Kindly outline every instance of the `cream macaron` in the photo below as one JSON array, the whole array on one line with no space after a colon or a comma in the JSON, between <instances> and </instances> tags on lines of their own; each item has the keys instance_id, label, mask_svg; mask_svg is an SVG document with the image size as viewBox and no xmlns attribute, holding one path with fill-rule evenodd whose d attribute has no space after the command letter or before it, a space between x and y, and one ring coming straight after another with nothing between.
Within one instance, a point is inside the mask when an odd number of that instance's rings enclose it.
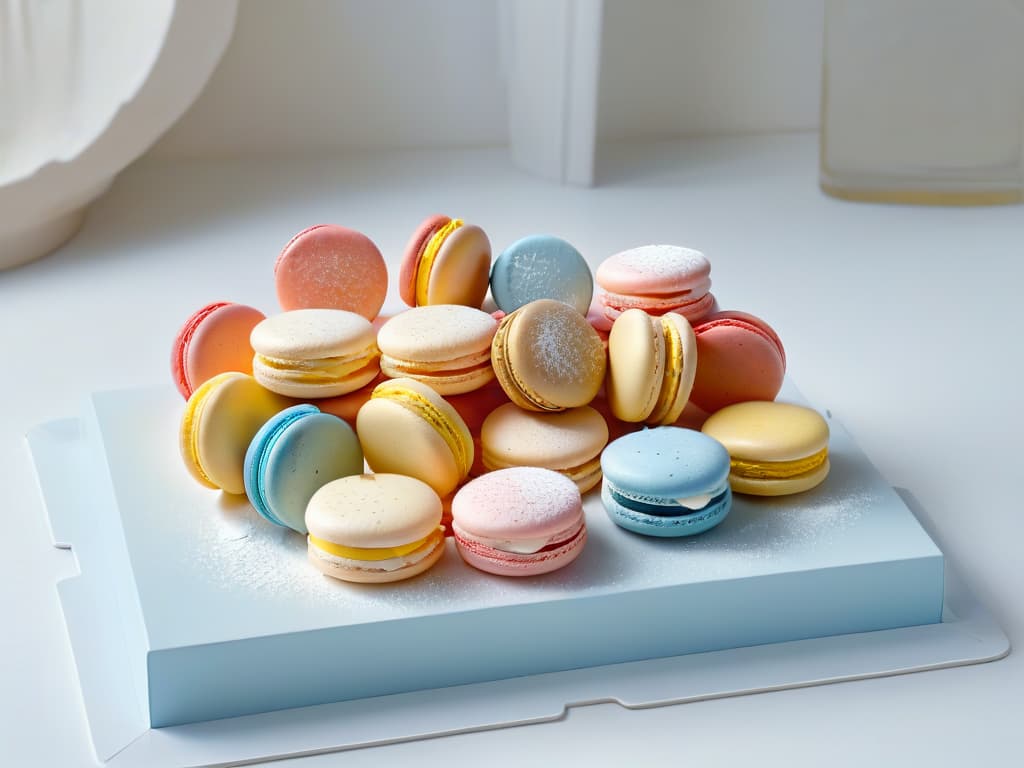
<instances>
[{"instance_id":1,"label":"cream macaron","mask_svg":"<svg viewBox=\"0 0 1024 768\"><path fill-rule=\"evenodd\" d=\"M373 472L395 473L417 478L429 484L439 496L445 497L467 478L473 463L475 450L471 433L456 409L427 385L410 378L400 378L385 381L375 387L370 399L360 409L356 418L356 430L367 463Z\"/></svg>"},{"instance_id":2,"label":"cream macaron","mask_svg":"<svg viewBox=\"0 0 1024 768\"><path fill-rule=\"evenodd\" d=\"M651 425L671 425L677 421L685 408L694 382L698 363L696 337L687 319L680 314L672 313L652 317L640 309L628 309L615 320L608 339L609 362L606 383L607 400L614 417L627 422L645 422Z\"/></svg>"},{"instance_id":3,"label":"cream macaron","mask_svg":"<svg viewBox=\"0 0 1024 768\"><path fill-rule=\"evenodd\" d=\"M440 498L428 485L414 478L393 474L363 474L345 477L327 483L314 493L306 506L305 523L308 533L308 558L313 565L326 575L345 581L365 583L383 583L406 579L424 572L440 559L445 549L444 529L441 525L442 505Z\"/></svg>"},{"instance_id":4,"label":"cream macaron","mask_svg":"<svg viewBox=\"0 0 1024 768\"><path fill-rule=\"evenodd\" d=\"M253 375L266 389L295 398L323 398L339 396L356 390L369 383L379 373L379 355L374 328L366 318L356 313L338 309L298 309L270 317L253 327L250 339L254 352Z\"/></svg>"},{"instance_id":5,"label":"cream macaron","mask_svg":"<svg viewBox=\"0 0 1024 768\"><path fill-rule=\"evenodd\" d=\"M377 340L381 353L381 369L386 376L393 378L409 377L424 382L441 395L461 394L478 389L495 378L491 363L491 345L498 323L491 315L473 307L451 304L438 304L417 307L403 312L389 319L379 330Z\"/></svg>"},{"instance_id":6,"label":"cream macaron","mask_svg":"<svg viewBox=\"0 0 1024 768\"><path fill-rule=\"evenodd\" d=\"M533 466L557 471L575 482L582 494L599 484L602 476L599 456L610 438L607 423L600 413L587 405L556 413L541 413L523 410L511 402L497 408L486 417L481 428L482 462L487 471L519 466Z\"/></svg>"},{"instance_id":7,"label":"cream macaron","mask_svg":"<svg viewBox=\"0 0 1024 768\"><path fill-rule=\"evenodd\" d=\"M774 496L798 493L811 489L823 482L831 469L828 455L829 429L826 420L815 410L794 404L770 401L749 401L722 408L708 418L701 429L704 433L722 443L729 452L731 465L729 479L733 491L753 495Z\"/></svg>"}]
</instances>

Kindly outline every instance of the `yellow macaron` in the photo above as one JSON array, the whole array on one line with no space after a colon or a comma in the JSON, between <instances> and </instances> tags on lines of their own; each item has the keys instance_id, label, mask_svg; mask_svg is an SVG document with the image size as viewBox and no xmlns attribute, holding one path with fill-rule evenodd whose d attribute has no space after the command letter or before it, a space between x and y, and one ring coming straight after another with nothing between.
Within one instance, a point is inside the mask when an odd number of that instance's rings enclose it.
<instances>
[{"instance_id":1,"label":"yellow macaron","mask_svg":"<svg viewBox=\"0 0 1024 768\"><path fill-rule=\"evenodd\" d=\"M374 388L371 398L359 410L356 420L356 430L368 465L375 472L394 473L417 478L430 485L440 497L448 496L467 476L474 460L474 446L470 431L454 407L427 385L410 378L397 378L383 382Z\"/></svg>"},{"instance_id":2,"label":"yellow macaron","mask_svg":"<svg viewBox=\"0 0 1024 768\"><path fill-rule=\"evenodd\" d=\"M247 448L260 427L277 412L290 405L290 401L265 389L251 376L238 372L226 372L209 379L193 392L186 404L179 431L179 448L187 470L202 485L235 494L244 494L243 466Z\"/></svg>"},{"instance_id":3,"label":"yellow macaron","mask_svg":"<svg viewBox=\"0 0 1024 768\"><path fill-rule=\"evenodd\" d=\"M830 463L828 455L829 429L826 420L815 410L794 404L770 401L753 401L735 404L721 409L708 418L701 429L704 433L722 443L730 454L731 466L729 480L733 490L740 493L768 496L788 495L808 490L820 484L829 473Z\"/></svg>"}]
</instances>

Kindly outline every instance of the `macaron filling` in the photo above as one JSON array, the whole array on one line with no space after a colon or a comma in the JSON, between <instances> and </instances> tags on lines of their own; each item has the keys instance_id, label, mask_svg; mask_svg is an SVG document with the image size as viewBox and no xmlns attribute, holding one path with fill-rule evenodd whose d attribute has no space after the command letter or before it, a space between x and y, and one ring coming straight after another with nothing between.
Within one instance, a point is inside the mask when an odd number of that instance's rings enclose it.
<instances>
[{"instance_id":1,"label":"macaron filling","mask_svg":"<svg viewBox=\"0 0 1024 768\"><path fill-rule=\"evenodd\" d=\"M814 454L804 458L786 461L756 461L733 458L730 462L731 472L740 477L751 479L787 479L815 471L824 464L828 457L828 450L827 446Z\"/></svg>"},{"instance_id":2,"label":"macaron filling","mask_svg":"<svg viewBox=\"0 0 1024 768\"><path fill-rule=\"evenodd\" d=\"M599 479L601 473L600 454L592 459L578 465L566 468L550 466L546 467L566 476L579 485L583 485L587 481L595 478L595 476ZM485 468L491 471L529 465L510 462L496 456L492 453L485 450L482 456L482 462ZM590 482L589 487L594 484Z\"/></svg>"},{"instance_id":3,"label":"macaron filling","mask_svg":"<svg viewBox=\"0 0 1024 768\"><path fill-rule=\"evenodd\" d=\"M708 493L682 498L668 498L628 492L618 488L605 477L606 491L616 503L633 511L661 517L686 515L700 512L710 507L715 507L724 501L729 492L728 483Z\"/></svg>"},{"instance_id":4,"label":"macaron filling","mask_svg":"<svg viewBox=\"0 0 1024 768\"><path fill-rule=\"evenodd\" d=\"M472 462L468 449L463 439L449 418L424 396L412 390L385 382L377 387L371 395L371 399L385 398L415 413L430 424L442 438L454 457L461 477L468 475Z\"/></svg>"},{"instance_id":5,"label":"macaron filling","mask_svg":"<svg viewBox=\"0 0 1024 768\"><path fill-rule=\"evenodd\" d=\"M202 384L190 398L183 417L182 431L187 437L188 455L190 467L194 470L199 481L211 488L218 488L217 484L209 477L202 465L199 453L199 426L208 395L218 382L216 377Z\"/></svg>"},{"instance_id":6,"label":"macaron filling","mask_svg":"<svg viewBox=\"0 0 1024 768\"><path fill-rule=\"evenodd\" d=\"M463 226L463 220L453 218L430 237L418 261L415 279L415 288L416 304L422 306L428 304L428 297L429 279L433 264L445 240L457 229Z\"/></svg>"},{"instance_id":7,"label":"macaron filling","mask_svg":"<svg viewBox=\"0 0 1024 768\"><path fill-rule=\"evenodd\" d=\"M654 408L647 419L652 422L660 422L671 410L676 400L678 394L683 372L682 359L682 340L678 329L670 319L661 316L659 321L660 329L664 337L665 345L665 368L661 388Z\"/></svg>"},{"instance_id":8,"label":"macaron filling","mask_svg":"<svg viewBox=\"0 0 1024 768\"><path fill-rule=\"evenodd\" d=\"M311 384L334 383L365 371L377 365L377 349L372 345L356 354L310 360L287 360L271 357L258 353L254 357L254 366L274 371L279 379L298 384Z\"/></svg>"},{"instance_id":9,"label":"macaron filling","mask_svg":"<svg viewBox=\"0 0 1024 768\"><path fill-rule=\"evenodd\" d=\"M339 567L357 570L371 570L393 572L416 564L430 556L444 542L443 525L439 527L425 538L407 545L385 548L367 548L347 547L309 535L310 552L323 559L330 561Z\"/></svg>"}]
</instances>

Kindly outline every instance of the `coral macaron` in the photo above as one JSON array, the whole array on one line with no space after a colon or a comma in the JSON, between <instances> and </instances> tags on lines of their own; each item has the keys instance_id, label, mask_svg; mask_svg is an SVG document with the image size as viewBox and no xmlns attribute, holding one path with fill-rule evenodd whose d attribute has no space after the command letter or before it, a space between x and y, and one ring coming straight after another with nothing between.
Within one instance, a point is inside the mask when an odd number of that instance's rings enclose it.
<instances>
[{"instance_id":1,"label":"coral macaron","mask_svg":"<svg viewBox=\"0 0 1024 768\"><path fill-rule=\"evenodd\" d=\"M454 407L427 385L410 378L399 378L383 382L375 388L369 401L357 413L356 429L368 465L374 472L395 473L417 478L429 484L440 497L447 496L467 477L474 461L474 445L469 429Z\"/></svg>"},{"instance_id":2,"label":"coral macaron","mask_svg":"<svg viewBox=\"0 0 1024 768\"><path fill-rule=\"evenodd\" d=\"M586 541L586 528L580 493L576 485L565 476L551 470L531 467L516 467L489 473L468 483L453 497L452 508L454 538L460 555L471 566L493 574L511 576L530 576L550 572L568 565L580 555Z\"/></svg>"},{"instance_id":3,"label":"coral macaron","mask_svg":"<svg viewBox=\"0 0 1024 768\"><path fill-rule=\"evenodd\" d=\"M828 454L829 432L827 421L816 411L796 404L760 401L740 403L725 407L709 417L702 427L703 432L722 443L729 452L731 460L730 483L734 491L753 495L776 496L804 492L822 483L831 469Z\"/></svg>"},{"instance_id":4,"label":"coral macaron","mask_svg":"<svg viewBox=\"0 0 1024 768\"><path fill-rule=\"evenodd\" d=\"M202 485L234 494L245 493L243 471L246 452L253 438L263 424L275 414L290 405L286 399L270 392L258 384L252 376L238 372L226 372L215 376L201 385L187 401L179 429L179 448L187 470Z\"/></svg>"},{"instance_id":5,"label":"coral macaron","mask_svg":"<svg viewBox=\"0 0 1024 768\"><path fill-rule=\"evenodd\" d=\"M266 422L251 441L244 460L244 483L246 493L257 512L265 519L277 525L306 534L304 519L307 503L317 489L331 480L363 472L364 464L360 445L353 429L337 416L322 412L311 404L301 404L284 409Z\"/></svg>"},{"instance_id":6,"label":"coral macaron","mask_svg":"<svg viewBox=\"0 0 1024 768\"><path fill-rule=\"evenodd\" d=\"M178 391L187 399L200 384L220 373L234 371L251 374L253 352L248 339L252 329L265 318L264 314L253 307L230 302L215 302L205 306L189 317L176 336L171 350L171 373Z\"/></svg>"},{"instance_id":7,"label":"coral macaron","mask_svg":"<svg viewBox=\"0 0 1024 768\"><path fill-rule=\"evenodd\" d=\"M715 309L715 298L710 292L710 263L701 251L672 245L649 245L623 251L603 260L596 272L596 280L601 289L598 297L607 317L612 320L628 309L638 308L656 316L672 311L682 314L693 324Z\"/></svg>"},{"instance_id":8,"label":"coral macaron","mask_svg":"<svg viewBox=\"0 0 1024 768\"><path fill-rule=\"evenodd\" d=\"M495 377L491 364L491 343L499 323L489 314L473 307L449 304L416 307L392 317L380 329L377 340L381 353L381 369L389 378L409 377L424 382L441 395L466 393L482 387Z\"/></svg>"},{"instance_id":9,"label":"coral macaron","mask_svg":"<svg viewBox=\"0 0 1024 768\"><path fill-rule=\"evenodd\" d=\"M698 367L695 333L684 316L674 313L653 317L638 308L624 311L614 323L608 341L609 362L606 383L606 394L613 415L622 421L664 425L672 424L679 418L688 401Z\"/></svg>"},{"instance_id":10,"label":"coral macaron","mask_svg":"<svg viewBox=\"0 0 1024 768\"><path fill-rule=\"evenodd\" d=\"M286 311L310 308L326 308L352 311L370 320L376 317L384 303L388 282L387 268L379 249L367 236L357 231L336 225L324 224L306 228L288 242L276 260L274 274L277 295L282 309Z\"/></svg>"},{"instance_id":11,"label":"coral macaron","mask_svg":"<svg viewBox=\"0 0 1024 768\"><path fill-rule=\"evenodd\" d=\"M588 404L598 394L606 372L606 352L600 337L581 313L562 301L543 299L529 303L503 318L493 339L491 355L493 368L499 382L511 401L528 410L553 412Z\"/></svg>"},{"instance_id":12,"label":"coral macaron","mask_svg":"<svg viewBox=\"0 0 1024 768\"><path fill-rule=\"evenodd\" d=\"M298 398L322 398L339 396L356 390L369 383L379 372L379 351L376 344L376 335L370 322L357 313L334 309L305 309L286 312L267 318L253 329L250 339L254 351L253 376L266 388L281 394Z\"/></svg>"},{"instance_id":13,"label":"coral macaron","mask_svg":"<svg viewBox=\"0 0 1024 768\"><path fill-rule=\"evenodd\" d=\"M693 403L707 413L712 413L726 406L747 401L773 401L782 387L786 366L786 355L779 335L763 320L747 313L732 311L722 311L711 315L694 327L699 362L690 398Z\"/></svg>"},{"instance_id":14,"label":"coral macaron","mask_svg":"<svg viewBox=\"0 0 1024 768\"><path fill-rule=\"evenodd\" d=\"M362 583L387 583L410 578L426 571L440 559L445 549L444 531L441 525L442 501L429 486L414 478L392 474L360 474L337 479L326 484L314 493L306 509L305 525L308 530L308 560L324 574L340 580Z\"/></svg>"},{"instance_id":15,"label":"coral macaron","mask_svg":"<svg viewBox=\"0 0 1024 768\"><path fill-rule=\"evenodd\" d=\"M461 220L441 215L433 215L424 220L413 234L405 249L400 268L399 279L400 296L408 306L419 306L441 304L456 304L480 308L487 293L491 259L491 245L484 231L478 226L466 224Z\"/></svg>"}]
</instances>

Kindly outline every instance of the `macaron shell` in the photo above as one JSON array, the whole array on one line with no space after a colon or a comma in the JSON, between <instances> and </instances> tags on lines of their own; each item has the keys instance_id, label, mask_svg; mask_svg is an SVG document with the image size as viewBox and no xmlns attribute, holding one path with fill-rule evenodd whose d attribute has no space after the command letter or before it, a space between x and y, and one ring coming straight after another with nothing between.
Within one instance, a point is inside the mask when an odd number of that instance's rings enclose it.
<instances>
[{"instance_id":1,"label":"macaron shell","mask_svg":"<svg viewBox=\"0 0 1024 768\"><path fill-rule=\"evenodd\" d=\"M445 537L438 532L431 551L422 559L398 569L389 571L376 569L368 562L366 567L346 567L318 550L311 545L308 549L308 561L326 575L339 580L356 583L391 583L415 577L427 571L441 559L445 550Z\"/></svg>"},{"instance_id":2,"label":"macaron shell","mask_svg":"<svg viewBox=\"0 0 1024 768\"><path fill-rule=\"evenodd\" d=\"M364 234L341 226L326 224L311 227L299 233L283 249L276 262L274 270L275 283L280 306L285 310L308 308L328 308L348 310L357 313L370 320L377 316L384 302L388 283L387 268L378 247Z\"/></svg>"},{"instance_id":3,"label":"macaron shell","mask_svg":"<svg viewBox=\"0 0 1024 768\"><path fill-rule=\"evenodd\" d=\"M282 524L300 533L307 533L304 519L307 505L314 493L326 483L339 478L363 473L364 465L362 451L354 431L341 418L325 413L308 413L292 423L280 434L272 445L266 445L258 478L261 482L261 496L265 498L274 517Z\"/></svg>"},{"instance_id":4,"label":"macaron shell","mask_svg":"<svg viewBox=\"0 0 1024 768\"><path fill-rule=\"evenodd\" d=\"M584 526L574 538L562 546L555 549L530 555L511 553L487 547L462 539L456 534L455 539L458 552L466 563L479 570L501 576L525 577L544 574L563 568L575 560L582 552L587 539L586 529Z\"/></svg>"},{"instance_id":5,"label":"macaron shell","mask_svg":"<svg viewBox=\"0 0 1024 768\"><path fill-rule=\"evenodd\" d=\"M182 436L183 440L192 439L194 459L212 484L228 493L240 494L245 492L243 474L244 460L248 446L259 429L270 417L290 404L287 400L263 388L250 376L240 373L230 372L215 376L194 393L193 398L201 398L202 403L190 425L191 437ZM186 465L192 461L186 457Z\"/></svg>"},{"instance_id":6,"label":"macaron shell","mask_svg":"<svg viewBox=\"0 0 1024 768\"><path fill-rule=\"evenodd\" d=\"M434 234L451 221L450 217L438 214L434 214L426 218L417 228L412 235L405 248L400 266L399 279L399 290L402 301L410 307L416 306L416 284L418 269L422 255L427 243Z\"/></svg>"},{"instance_id":7,"label":"macaron shell","mask_svg":"<svg viewBox=\"0 0 1024 768\"><path fill-rule=\"evenodd\" d=\"M531 302L541 299L552 299L567 303L583 316L587 314L593 294L593 278L589 266L578 251L568 242L550 235L531 235L518 240L503 251L494 262L490 278L491 293L497 306L505 312L511 312Z\"/></svg>"},{"instance_id":8,"label":"macaron shell","mask_svg":"<svg viewBox=\"0 0 1024 768\"><path fill-rule=\"evenodd\" d=\"M411 477L388 473L352 475L331 481L316 491L310 499L306 509L305 522L310 534L325 541L348 547L363 548L380 548L401 546L429 537L441 523L442 509L440 498L426 483Z\"/></svg>"},{"instance_id":9,"label":"macaron shell","mask_svg":"<svg viewBox=\"0 0 1024 768\"><path fill-rule=\"evenodd\" d=\"M785 353L777 334L761 319L743 313L725 311L712 315L694 327L697 342L698 366L690 399L705 412L712 413L731 404L749 401L773 401L782 387L786 367Z\"/></svg>"},{"instance_id":10,"label":"macaron shell","mask_svg":"<svg viewBox=\"0 0 1024 768\"><path fill-rule=\"evenodd\" d=\"M623 313L615 322L610 333L608 343L608 364L605 388L607 398L612 412L618 419L629 422L641 422L647 419L656 405L665 373L666 359L665 339L659 323L640 309L631 309Z\"/></svg>"},{"instance_id":11,"label":"macaron shell","mask_svg":"<svg viewBox=\"0 0 1024 768\"><path fill-rule=\"evenodd\" d=\"M779 462L796 460L812 456L828 446L829 430L827 421L815 410L791 403L758 401L739 403L719 410L705 421L701 431L722 443L733 458L756 461Z\"/></svg>"},{"instance_id":12,"label":"macaron shell","mask_svg":"<svg viewBox=\"0 0 1024 768\"><path fill-rule=\"evenodd\" d=\"M608 428L603 417L591 407L584 406L557 413L546 414L522 410L510 402L492 411L484 421L481 430L481 442L485 453L502 466L531 466L559 470L578 467L597 457L608 441Z\"/></svg>"},{"instance_id":13,"label":"macaron shell","mask_svg":"<svg viewBox=\"0 0 1024 768\"><path fill-rule=\"evenodd\" d=\"M492 363L499 381L512 401L529 410L561 410L588 404L596 396L602 385L606 368L606 352L598 334L587 322L584 316L562 302L553 300L538 300L523 307L503 319L492 343Z\"/></svg>"},{"instance_id":14,"label":"macaron shell","mask_svg":"<svg viewBox=\"0 0 1024 768\"><path fill-rule=\"evenodd\" d=\"M647 245L622 251L607 258L599 266L596 272L596 279L599 286L609 292L637 296L656 297L693 291L692 301L707 292L710 282L710 263L704 254L694 249L671 245Z\"/></svg>"},{"instance_id":15,"label":"macaron shell","mask_svg":"<svg viewBox=\"0 0 1024 768\"><path fill-rule=\"evenodd\" d=\"M264 314L255 308L240 304L229 303L219 307L204 317L195 327L183 350L183 366L185 375L190 387L194 388L205 381L220 373L234 371L251 374L253 352L249 340L252 329L265 318Z\"/></svg>"},{"instance_id":16,"label":"macaron shell","mask_svg":"<svg viewBox=\"0 0 1024 768\"><path fill-rule=\"evenodd\" d=\"M476 308L482 305L488 289L491 264L491 244L483 230L479 226L463 224L446 238L436 256L428 278L427 292L429 305L444 304L453 304Z\"/></svg>"},{"instance_id":17,"label":"macaron shell","mask_svg":"<svg viewBox=\"0 0 1024 768\"><path fill-rule=\"evenodd\" d=\"M665 538L671 538L696 535L707 531L721 523L727 516L731 508L732 497L731 490L727 487L725 494L718 502L703 509L686 514L673 516L651 515L622 506L610 493L606 483L602 488L601 499L607 513L615 524L627 530L643 535Z\"/></svg>"},{"instance_id":18,"label":"macaron shell","mask_svg":"<svg viewBox=\"0 0 1024 768\"><path fill-rule=\"evenodd\" d=\"M729 476L729 483L735 492L751 495L766 496L779 496L800 493L811 489L822 483L828 475L830 470L830 461L826 458L823 463L811 471L785 478L770 479L745 477L732 472Z\"/></svg>"},{"instance_id":19,"label":"macaron shell","mask_svg":"<svg viewBox=\"0 0 1024 768\"><path fill-rule=\"evenodd\" d=\"M447 496L466 477L474 455L472 436L456 410L438 394L425 385L410 379L395 379L378 386L376 393L386 388L387 394L372 397L357 414L356 427L367 464L374 472L395 473L420 479L430 485L439 496ZM434 416L443 423L436 425L415 409L391 397L395 387L407 389L429 401ZM455 435L469 459L468 467L462 467L439 429Z\"/></svg>"},{"instance_id":20,"label":"macaron shell","mask_svg":"<svg viewBox=\"0 0 1024 768\"><path fill-rule=\"evenodd\" d=\"M251 346L256 353L281 360L308 361L354 354L375 346L376 334L371 323L359 314L339 309L300 309L281 313L267 318L254 327L250 335Z\"/></svg>"},{"instance_id":21,"label":"macaron shell","mask_svg":"<svg viewBox=\"0 0 1024 768\"><path fill-rule=\"evenodd\" d=\"M393 317L381 327L376 341L383 354L406 360L428 363L449 361L482 351L489 351L498 323L490 314L467 306L447 304L418 307L405 311Z\"/></svg>"},{"instance_id":22,"label":"macaron shell","mask_svg":"<svg viewBox=\"0 0 1024 768\"><path fill-rule=\"evenodd\" d=\"M716 493L724 485L730 470L730 457L724 446L712 438L698 431L669 426L663 426L630 433L610 443L602 454L602 466L606 485L611 484L622 492L640 494L648 500L670 500L688 498L708 493Z\"/></svg>"}]
</instances>

